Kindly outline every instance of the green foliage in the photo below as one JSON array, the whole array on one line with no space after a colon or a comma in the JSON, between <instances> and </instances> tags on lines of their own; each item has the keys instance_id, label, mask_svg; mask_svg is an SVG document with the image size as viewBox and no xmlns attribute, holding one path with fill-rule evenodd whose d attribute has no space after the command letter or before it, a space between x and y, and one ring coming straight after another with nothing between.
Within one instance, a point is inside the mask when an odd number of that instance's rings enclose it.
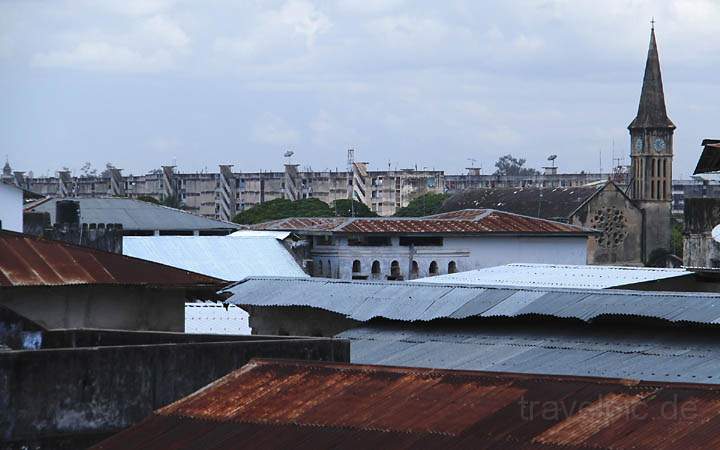
<instances>
[{"instance_id":1,"label":"green foliage","mask_svg":"<svg viewBox=\"0 0 720 450\"><path fill-rule=\"evenodd\" d=\"M681 258L683 257L683 223L674 220L673 223L671 235L672 248L672 252L677 256Z\"/></svg>"},{"instance_id":2,"label":"green foliage","mask_svg":"<svg viewBox=\"0 0 720 450\"><path fill-rule=\"evenodd\" d=\"M135 198L137 200L155 204L160 204L160 202L155 198L151 196L146 195L142 195Z\"/></svg>"},{"instance_id":3,"label":"green foliage","mask_svg":"<svg viewBox=\"0 0 720 450\"><path fill-rule=\"evenodd\" d=\"M351 202L349 199L338 199L333 202L331 209L334 214L341 217L351 217L354 213L354 217L374 217L378 215L375 212L371 211L368 206L356 200L352 201L354 208L354 212L351 207Z\"/></svg>"},{"instance_id":4,"label":"green foliage","mask_svg":"<svg viewBox=\"0 0 720 450\"><path fill-rule=\"evenodd\" d=\"M496 169L494 175L501 176L527 176L538 175L540 171L530 168L523 167L526 162L526 160L522 158L518 159L513 157L510 153L499 158L495 165Z\"/></svg>"},{"instance_id":5,"label":"green foliage","mask_svg":"<svg viewBox=\"0 0 720 450\"><path fill-rule=\"evenodd\" d=\"M180 209L184 209L184 204L178 194L166 197L165 197L158 203L162 205L173 208Z\"/></svg>"},{"instance_id":6,"label":"green foliage","mask_svg":"<svg viewBox=\"0 0 720 450\"><path fill-rule=\"evenodd\" d=\"M434 193L430 192L420 196L410 201L407 207L397 209L395 216L400 217L418 217L435 214L439 213L443 203L449 196L449 194L441 193Z\"/></svg>"},{"instance_id":7,"label":"green foliage","mask_svg":"<svg viewBox=\"0 0 720 450\"><path fill-rule=\"evenodd\" d=\"M329 205L321 200L313 198L294 201L283 199L276 199L257 205L238 214L234 217L233 221L240 224L255 224L268 221L291 217L329 217L334 215Z\"/></svg>"}]
</instances>

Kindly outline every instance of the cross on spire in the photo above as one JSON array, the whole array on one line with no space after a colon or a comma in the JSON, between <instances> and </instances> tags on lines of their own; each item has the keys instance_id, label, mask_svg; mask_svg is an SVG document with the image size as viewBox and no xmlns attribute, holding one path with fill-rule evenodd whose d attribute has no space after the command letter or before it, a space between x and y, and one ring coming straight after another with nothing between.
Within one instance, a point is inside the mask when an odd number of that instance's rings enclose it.
<instances>
[{"instance_id":1,"label":"cross on spire","mask_svg":"<svg viewBox=\"0 0 720 450\"><path fill-rule=\"evenodd\" d=\"M654 15L651 19L651 29L654 30L654 23L655 25Z\"/></svg>"}]
</instances>

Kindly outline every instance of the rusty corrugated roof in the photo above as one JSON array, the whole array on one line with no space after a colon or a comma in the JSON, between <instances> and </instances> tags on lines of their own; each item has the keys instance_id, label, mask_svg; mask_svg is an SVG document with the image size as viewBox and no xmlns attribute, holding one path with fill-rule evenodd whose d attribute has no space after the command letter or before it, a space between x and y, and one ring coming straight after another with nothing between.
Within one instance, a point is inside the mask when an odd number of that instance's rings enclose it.
<instances>
[{"instance_id":1,"label":"rusty corrugated roof","mask_svg":"<svg viewBox=\"0 0 720 450\"><path fill-rule=\"evenodd\" d=\"M720 387L700 384L663 383L581 377L549 376L285 361L256 360L197 392L160 410L144 421L97 445L97 449L134 448L154 449L301 448L427 448L524 449L528 448L563 449L598 448L663 450L667 449L716 448L720 445Z\"/></svg>"},{"instance_id":2,"label":"rusty corrugated roof","mask_svg":"<svg viewBox=\"0 0 720 450\"><path fill-rule=\"evenodd\" d=\"M285 231L340 233L412 234L486 234L490 233L529 234L586 234L594 232L589 229L564 223L489 209L469 209L425 217L411 218L386 218L382 217L372 218L289 218L253 225L254 229Z\"/></svg>"},{"instance_id":3,"label":"rusty corrugated roof","mask_svg":"<svg viewBox=\"0 0 720 450\"><path fill-rule=\"evenodd\" d=\"M221 287L226 281L148 261L61 242L41 238L30 235L0 230L0 287L99 284L116 284L190 287L213 286Z\"/></svg>"}]
</instances>

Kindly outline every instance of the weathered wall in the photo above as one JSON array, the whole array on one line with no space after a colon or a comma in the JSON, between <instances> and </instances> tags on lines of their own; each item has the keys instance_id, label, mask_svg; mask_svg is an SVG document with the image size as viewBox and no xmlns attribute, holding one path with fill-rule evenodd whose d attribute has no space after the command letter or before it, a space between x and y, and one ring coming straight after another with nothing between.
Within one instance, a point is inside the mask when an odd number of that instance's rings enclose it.
<instances>
[{"instance_id":1,"label":"weathered wall","mask_svg":"<svg viewBox=\"0 0 720 450\"><path fill-rule=\"evenodd\" d=\"M713 239L711 235L712 229L720 223L720 199L714 198L691 198L685 200L684 217L683 264L690 267L720 267L720 244Z\"/></svg>"},{"instance_id":2,"label":"weathered wall","mask_svg":"<svg viewBox=\"0 0 720 450\"><path fill-rule=\"evenodd\" d=\"M672 229L672 215L670 202L653 202L648 201L639 203L645 214L645 250L644 259L646 263L654 252L660 251L671 251L672 247L671 241Z\"/></svg>"},{"instance_id":3,"label":"weathered wall","mask_svg":"<svg viewBox=\"0 0 720 450\"><path fill-rule=\"evenodd\" d=\"M356 327L361 323L336 313L315 308L299 306L291 307L263 307L245 306L241 308L249 312L250 324L253 334L266 335L276 335L330 337L348 329Z\"/></svg>"},{"instance_id":4,"label":"weathered wall","mask_svg":"<svg viewBox=\"0 0 720 450\"><path fill-rule=\"evenodd\" d=\"M643 218L642 211L638 208L612 184L608 185L570 218L570 223L595 229L603 232L598 236L591 236L588 240L588 264L641 265L643 261L642 256L642 240Z\"/></svg>"},{"instance_id":5,"label":"weathered wall","mask_svg":"<svg viewBox=\"0 0 720 450\"><path fill-rule=\"evenodd\" d=\"M23 194L22 190L4 183L0 182L0 228L6 230L21 232L23 231Z\"/></svg>"},{"instance_id":6,"label":"weathered wall","mask_svg":"<svg viewBox=\"0 0 720 450\"><path fill-rule=\"evenodd\" d=\"M79 285L75 286L51 286L0 288L0 304L50 329L67 328L95 328L140 330L184 331L184 304L186 300L185 291L181 289L173 290L155 289L138 286L116 286Z\"/></svg>"},{"instance_id":7,"label":"weathered wall","mask_svg":"<svg viewBox=\"0 0 720 450\"><path fill-rule=\"evenodd\" d=\"M126 335L120 337L147 345L53 349L0 352L0 424L0 448L56 448L64 444L68 448L77 448L140 421L153 411L187 395L241 366L253 357L284 358L349 362L349 342L340 340L320 339L281 339L229 336L211 336L216 342L155 343L167 341L161 334L152 334L145 343L141 336L133 339ZM107 331L101 338L78 337L95 343L114 342ZM195 336L195 341L204 340Z\"/></svg>"}]
</instances>

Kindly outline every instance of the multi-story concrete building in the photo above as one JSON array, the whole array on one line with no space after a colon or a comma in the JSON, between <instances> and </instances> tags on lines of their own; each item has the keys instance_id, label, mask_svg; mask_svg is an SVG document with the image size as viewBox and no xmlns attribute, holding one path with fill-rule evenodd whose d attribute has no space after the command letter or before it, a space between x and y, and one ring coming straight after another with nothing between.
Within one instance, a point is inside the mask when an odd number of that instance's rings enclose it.
<instances>
[{"instance_id":1,"label":"multi-story concrete building","mask_svg":"<svg viewBox=\"0 0 720 450\"><path fill-rule=\"evenodd\" d=\"M220 165L217 173L178 173L173 166L166 166L141 176L121 175L120 169L109 169L99 176L73 176L67 171L58 171L58 176L14 179L15 184L43 195L66 197L126 196L130 197L149 196L159 200L174 197L183 203L187 210L209 217L230 221L235 214L258 204L279 198L294 200L306 198L317 198L327 203L349 198L352 192L353 197L380 215L393 215L398 208L406 206L414 198L427 192L444 192L444 172L411 169L380 171L369 171L366 163L352 163L352 171L300 171L297 164L286 164L284 172L234 172L231 165Z\"/></svg>"}]
</instances>

